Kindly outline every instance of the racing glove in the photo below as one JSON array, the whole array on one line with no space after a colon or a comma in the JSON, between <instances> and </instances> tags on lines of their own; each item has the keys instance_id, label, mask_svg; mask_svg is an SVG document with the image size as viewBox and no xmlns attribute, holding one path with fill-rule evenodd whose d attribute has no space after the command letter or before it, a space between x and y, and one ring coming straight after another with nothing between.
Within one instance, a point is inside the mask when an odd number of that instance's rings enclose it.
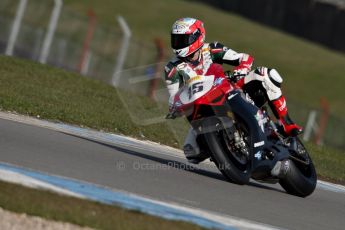
<instances>
[{"instance_id":1,"label":"racing glove","mask_svg":"<svg viewBox=\"0 0 345 230\"><path fill-rule=\"evenodd\" d=\"M252 64L253 64L254 58L247 54L243 54L239 65L235 67L232 76L233 74L233 79L234 83L235 83L245 76L250 72Z\"/></svg>"},{"instance_id":2,"label":"racing glove","mask_svg":"<svg viewBox=\"0 0 345 230\"><path fill-rule=\"evenodd\" d=\"M172 104L170 105L169 106L169 111L165 118L166 119L174 119L180 116L181 116L179 112L177 111L176 107Z\"/></svg>"},{"instance_id":3,"label":"racing glove","mask_svg":"<svg viewBox=\"0 0 345 230\"><path fill-rule=\"evenodd\" d=\"M238 81L249 73L249 70L245 68L237 69L235 67L234 71L226 71L225 74L230 81L231 83L236 84Z\"/></svg>"}]
</instances>

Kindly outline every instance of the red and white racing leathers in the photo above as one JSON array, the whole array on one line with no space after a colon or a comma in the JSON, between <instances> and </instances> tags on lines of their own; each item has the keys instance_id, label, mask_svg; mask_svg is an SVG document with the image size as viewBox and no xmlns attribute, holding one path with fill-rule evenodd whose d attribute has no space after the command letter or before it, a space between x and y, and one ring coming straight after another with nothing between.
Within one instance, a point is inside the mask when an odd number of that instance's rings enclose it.
<instances>
[{"instance_id":1,"label":"red and white racing leathers","mask_svg":"<svg viewBox=\"0 0 345 230\"><path fill-rule=\"evenodd\" d=\"M185 59L175 58L169 62L165 67L165 78L170 97L169 104L171 105L175 95L180 87L189 79L198 75L205 75L213 63L222 64L228 64L236 67L232 70L239 78L235 85L247 92L259 108L267 101L276 117L281 121L285 129L286 135L291 135L296 132L300 132L301 128L292 122L289 117L287 111L286 102L280 87L283 79L275 69L270 69L266 67L259 67L252 71L251 70L254 58L246 53L238 53L233 50L228 48L217 42L213 43L205 43L201 49L200 55L197 61L186 61ZM196 137L192 129L187 136L184 149L187 158L192 159L194 154L198 154L200 151L196 141Z\"/></svg>"}]
</instances>

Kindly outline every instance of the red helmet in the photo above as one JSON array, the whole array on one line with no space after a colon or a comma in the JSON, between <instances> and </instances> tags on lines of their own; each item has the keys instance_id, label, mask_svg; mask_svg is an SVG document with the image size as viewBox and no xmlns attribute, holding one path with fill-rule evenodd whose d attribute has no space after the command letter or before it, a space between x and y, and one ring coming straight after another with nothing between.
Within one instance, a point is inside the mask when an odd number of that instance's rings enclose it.
<instances>
[{"instance_id":1,"label":"red helmet","mask_svg":"<svg viewBox=\"0 0 345 230\"><path fill-rule=\"evenodd\" d=\"M202 21L192 18L183 18L178 20L173 24L171 34L171 46L175 54L180 57L186 57L195 52L203 46L205 39L205 31Z\"/></svg>"}]
</instances>

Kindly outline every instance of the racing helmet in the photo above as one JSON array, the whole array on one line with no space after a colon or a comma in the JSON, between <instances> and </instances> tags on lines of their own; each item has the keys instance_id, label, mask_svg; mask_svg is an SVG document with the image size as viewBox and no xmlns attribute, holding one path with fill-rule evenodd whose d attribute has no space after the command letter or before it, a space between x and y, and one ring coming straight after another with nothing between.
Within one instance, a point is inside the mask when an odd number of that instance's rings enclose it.
<instances>
[{"instance_id":1,"label":"racing helmet","mask_svg":"<svg viewBox=\"0 0 345 230\"><path fill-rule=\"evenodd\" d=\"M202 21L192 18L181 18L174 23L172 27L171 36L171 46L175 54L179 57L186 57L197 51L199 49L204 45L205 37L205 30Z\"/></svg>"}]
</instances>

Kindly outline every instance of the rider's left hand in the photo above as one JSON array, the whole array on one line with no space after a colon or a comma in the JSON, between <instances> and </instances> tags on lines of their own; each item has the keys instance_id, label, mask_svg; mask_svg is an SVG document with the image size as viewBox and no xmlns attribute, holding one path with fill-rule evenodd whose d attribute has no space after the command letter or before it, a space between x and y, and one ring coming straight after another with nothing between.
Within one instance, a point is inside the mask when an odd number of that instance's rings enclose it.
<instances>
[{"instance_id":1,"label":"rider's left hand","mask_svg":"<svg viewBox=\"0 0 345 230\"><path fill-rule=\"evenodd\" d=\"M236 69L232 72L229 71L225 72L226 76L228 76L228 80L229 79L231 83L235 84L242 78L247 75L249 71L245 68L240 68L242 69Z\"/></svg>"}]
</instances>

